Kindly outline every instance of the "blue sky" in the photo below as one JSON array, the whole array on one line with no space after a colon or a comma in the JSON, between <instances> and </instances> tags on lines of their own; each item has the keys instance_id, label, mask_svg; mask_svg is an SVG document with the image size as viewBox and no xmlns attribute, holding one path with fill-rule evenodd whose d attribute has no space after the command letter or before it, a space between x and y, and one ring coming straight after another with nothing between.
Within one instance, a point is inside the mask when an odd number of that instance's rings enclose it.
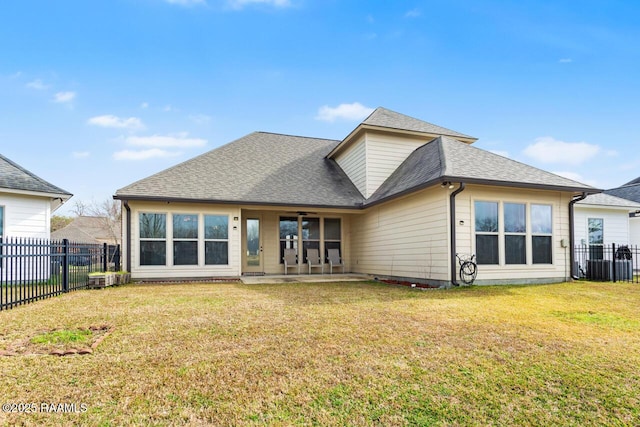
<instances>
[{"instance_id":1,"label":"blue sky","mask_svg":"<svg viewBox=\"0 0 640 427\"><path fill-rule=\"evenodd\" d=\"M373 108L380 106L477 137L476 146L602 188L613 188L640 176L640 85L638 79L640 72L640 1L497 1L201 0L38 0L0 2L0 153L75 196L56 214L67 214L75 201L102 202L119 188L257 130L342 140Z\"/></svg>"}]
</instances>

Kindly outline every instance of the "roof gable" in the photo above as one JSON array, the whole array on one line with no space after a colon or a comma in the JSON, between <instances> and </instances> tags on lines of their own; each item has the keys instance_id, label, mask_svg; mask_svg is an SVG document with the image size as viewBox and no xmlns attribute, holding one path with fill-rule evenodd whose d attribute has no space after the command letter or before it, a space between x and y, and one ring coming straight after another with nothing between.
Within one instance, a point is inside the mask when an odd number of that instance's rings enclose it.
<instances>
[{"instance_id":1,"label":"roof gable","mask_svg":"<svg viewBox=\"0 0 640 427\"><path fill-rule=\"evenodd\" d=\"M476 138L421 120L399 113L381 107L377 107L361 124L391 129L411 131L436 135L443 135L475 140Z\"/></svg>"},{"instance_id":2,"label":"roof gable","mask_svg":"<svg viewBox=\"0 0 640 427\"><path fill-rule=\"evenodd\" d=\"M31 192L51 194L53 196L66 196L67 199L71 197L71 194L37 176L31 172L8 159L0 154L0 189L4 189L22 192Z\"/></svg>"},{"instance_id":3,"label":"roof gable","mask_svg":"<svg viewBox=\"0 0 640 427\"><path fill-rule=\"evenodd\" d=\"M605 193L610 195L640 203L640 183L636 184L626 184L622 187L606 190Z\"/></svg>"},{"instance_id":4,"label":"roof gable","mask_svg":"<svg viewBox=\"0 0 640 427\"><path fill-rule=\"evenodd\" d=\"M640 209L640 203L634 202L630 200L614 196L609 194L603 193L589 195L587 198L576 203L576 205L587 206L593 206L617 208L625 208L628 210L635 210Z\"/></svg>"}]
</instances>

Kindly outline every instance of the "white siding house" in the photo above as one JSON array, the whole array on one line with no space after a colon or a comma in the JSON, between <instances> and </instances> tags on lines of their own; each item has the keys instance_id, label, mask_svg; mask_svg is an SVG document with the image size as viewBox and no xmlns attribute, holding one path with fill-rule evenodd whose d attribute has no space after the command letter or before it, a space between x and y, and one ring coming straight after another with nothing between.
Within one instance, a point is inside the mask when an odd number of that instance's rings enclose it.
<instances>
[{"instance_id":1,"label":"white siding house","mask_svg":"<svg viewBox=\"0 0 640 427\"><path fill-rule=\"evenodd\" d=\"M630 214L640 210L640 203L635 202L606 194L594 194L579 202L575 206L575 234L576 244L583 245L599 244L606 245L628 245L633 243Z\"/></svg>"}]
</instances>

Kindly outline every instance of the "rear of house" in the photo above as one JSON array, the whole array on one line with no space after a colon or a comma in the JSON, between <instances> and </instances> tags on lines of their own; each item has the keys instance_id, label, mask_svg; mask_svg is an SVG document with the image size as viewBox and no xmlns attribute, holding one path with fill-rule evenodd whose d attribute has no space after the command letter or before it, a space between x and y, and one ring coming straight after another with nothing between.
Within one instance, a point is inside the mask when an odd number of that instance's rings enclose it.
<instances>
[{"instance_id":1,"label":"rear of house","mask_svg":"<svg viewBox=\"0 0 640 427\"><path fill-rule=\"evenodd\" d=\"M318 249L326 261L327 249L339 249L346 271L426 282L446 286L457 283L456 253L476 254L479 266L479 283L515 283L559 281L570 277L570 211L574 197L599 190L473 147L475 138L382 108L377 109L342 141L257 132L118 190L114 197L123 203L123 242L125 263L135 279L235 277L252 274L284 274L283 249L294 248L305 272L307 249Z\"/></svg>"}]
</instances>

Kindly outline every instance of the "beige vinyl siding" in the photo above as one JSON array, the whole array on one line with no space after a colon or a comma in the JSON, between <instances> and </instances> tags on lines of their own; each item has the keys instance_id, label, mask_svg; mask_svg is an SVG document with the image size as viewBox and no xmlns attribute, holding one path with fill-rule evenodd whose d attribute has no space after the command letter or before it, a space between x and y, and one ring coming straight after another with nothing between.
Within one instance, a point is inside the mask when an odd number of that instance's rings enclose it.
<instances>
[{"instance_id":1,"label":"beige vinyl siding","mask_svg":"<svg viewBox=\"0 0 640 427\"><path fill-rule=\"evenodd\" d=\"M15 237L50 238L50 208L51 204L50 199L42 197L33 197L14 194L0 193L0 206L4 206L4 235Z\"/></svg>"},{"instance_id":2,"label":"beige vinyl siding","mask_svg":"<svg viewBox=\"0 0 640 427\"><path fill-rule=\"evenodd\" d=\"M367 172L366 149L366 141L364 137L362 139L348 148L337 156L336 161L356 187L360 192L361 194L365 195L367 184Z\"/></svg>"},{"instance_id":3,"label":"beige vinyl siding","mask_svg":"<svg viewBox=\"0 0 640 427\"><path fill-rule=\"evenodd\" d=\"M367 210L365 214L352 223L351 232L351 271L377 275L448 281L448 271L447 192L439 188L421 191L410 196L394 200Z\"/></svg>"},{"instance_id":4,"label":"beige vinyl siding","mask_svg":"<svg viewBox=\"0 0 640 427\"><path fill-rule=\"evenodd\" d=\"M566 279L570 276L569 265L569 248L561 247L563 238L568 247L569 235L568 204L571 199L571 194L562 192L468 185L465 190L456 196L456 249L458 253L475 254L475 238L474 201L490 201L499 202L501 211L503 203L522 203L527 205L527 212L531 204L551 205L552 209L552 225L553 229L552 242L552 264L531 264L531 250L530 235L527 235L527 254L528 264L522 265L505 265L504 260L504 234L500 232L498 241L500 258L500 265L478 265L477 281L481 283L517 283L543 281L561 281ZM503 218L499 215L499 228L503 227ZM530 219L527 213L527 227L530 227ZM464 221L462 226L459 221Z\"/></svg>"},{"instance_id":5,"label":"beige vinyl siding","mask_svg":"<svg viewBox=\"0 0 640 427\"><path fill-rule=\"evenodd\" d=\"M582 206L577 203L574 207L575 229L575 240L576 244L589 244L588 235L588 227L587 223L589 218L598 218L603 219L603 237L605 245L618 244L630 244L629 211L623 208L592 207Z\"/></svg>"},{"instance_id":6,"label":"beige vinyl siding","mask_svg":"<svg viewBox=\"0 0 640 427\"><path fill-rule=\"evenodd\" d=\"M241 272L241 224L240 220L234 222L234 217L240 218L240 208L222 205L188 204L174 203L130 202L131 214L131 261L132 279L168 278L231 277L240 276ZM228 265L204 265L204 242L200 234L198 250L199 265L181 265L175 266L171 265L173 260L173 251L171 225L171 214L199 214L199 228L203 230L202 215L224 215L229 217L229 241ZM139 260L140 247L139 242L139 213L150 213L167 214L167 235L166 239L167 251L167 265L161 266L141 266ZM123 218L127 214L123 212Z\"/></svg>"},{"instance_id":7,"label":"beige vinyl siding","mask_svg":"<svg viewBox=\"0 0 640 427\"><path fill-rule=\"evenodd\" d=\"M366 197L370 197L385 181L407 158L414 150L425 144L424 140L401 137L389 137L391 136L375 133L368 133L366 137L366 144L367 174Z\"/></svg>"}]
</instances>

